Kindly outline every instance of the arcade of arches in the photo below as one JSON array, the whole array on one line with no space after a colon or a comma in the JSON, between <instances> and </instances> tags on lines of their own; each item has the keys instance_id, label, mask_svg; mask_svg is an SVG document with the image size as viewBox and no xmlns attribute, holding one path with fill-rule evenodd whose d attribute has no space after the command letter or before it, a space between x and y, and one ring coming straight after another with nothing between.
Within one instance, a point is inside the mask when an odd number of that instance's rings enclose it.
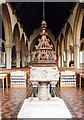
<instances>
[{"instance_id":1,"label":"arcade of arches","mask_svg":"<svg viewBox=\"0 0 84 120\"><path fill-rule=\"evenodd\" d=\"M8 69L10 69L13 67L24 67L28 66L29 63L31 63L31 52L36 42L40 32L40 29L36 30L34 30L33 34L28 38L23 30L22 26L18 21L18 20L13 11L8 3L6 5L5 2L2 6L2 12L0 15L0 20L2 24L1 29L2 27L2 33L0 36L0 66L1 68L4 67ZM80 67L84 67L84 63L83 58L79 57L83 54L84 54L84 41L83 43L84 35L83 29L84 19L84 7L83 3L78 3L80 4L77 4L73 11L73 15L70 16L66 23L64 27L61 31L57 39L55 41L55 38L49 30L49 34L48 32L50 38L53 42L55 47L56 55L56 60L59 68L60 67L70 67L69 63L74 61L74 68L79 69Z\"/></svg>"},{"instance_id":2,"label":"arcade of arches","mask_svg":"<svg viewBox=\"0 0 84 120\"><path fill-rule=\"evenodd\" d=\"M9 3L1 3L0 6L0 22L2 23L0 27L1 30L0 31L2 31L0 34L0 73L9 73L14 70L21 69L27 71L28 68L32 61L32 54L31 54L34 49L34 47L37 43L38 44L39 33L41 33L40 28L33 31L33 34L28 38L23 28L22 23L21 25L15 13L11 7ZM51 41L52 45L53 44L55 52L56 52L56 63L59 69L59 71L67 69L71 69L76 72L81 74L82 70L84 75L84 58L83 60L84 54L84 3L77 3L73 10L73 12L69 17L64 26L60 32L56 40L50 29L47 30L48 36ZM21 96L22 94L25 98L25 95L23 95L25 90L24 91L23 87L20 92L18 90L18 94L19 92ZM64 91L60 90L60 94L64 95L62 92L66 91L67 87L62 90ZM11 92L14 92L15 95L14 87L12 91L8 91L8 94L11 94ZM75 93L75 88L71 90L74 91L74 95ZM84 88L84 82L82 82L83 86ZM4 101L5 103L5 99L4 97ZM82 92L81 95L79 96L82 96ZM68 94L67 91L66 94ZM21 99L23 99L22 96ZM5 94L6 90L4 93ZM82 115L77 115L80 116Z\"/></svg>"}]
</instances>

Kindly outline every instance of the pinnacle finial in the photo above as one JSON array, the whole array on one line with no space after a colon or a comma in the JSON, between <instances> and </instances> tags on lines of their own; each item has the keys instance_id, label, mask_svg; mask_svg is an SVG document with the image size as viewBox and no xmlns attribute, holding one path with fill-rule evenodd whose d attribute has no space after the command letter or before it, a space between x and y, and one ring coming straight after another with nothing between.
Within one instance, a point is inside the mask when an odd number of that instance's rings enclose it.
<instances>
[{"instance_id":1,"label":"pinnacle finial","mask_svg":"<svg viewBox=\"0 0 84 120\"><path fill-rule=\"evenodd\" d=\"M45 0L43 0L43 20L45 20Z\"/></svg>"},{"instance_id":2,"label":"pinnacle finial","mask_svg":"<svg viewBox=\"0 0 84 120\"><path fill-rule=\"evenodd\" d=\"M47 26L47 24L45 20L43 20L41 24L41 28L46 28Z\"/></svg>"}]
</instances>

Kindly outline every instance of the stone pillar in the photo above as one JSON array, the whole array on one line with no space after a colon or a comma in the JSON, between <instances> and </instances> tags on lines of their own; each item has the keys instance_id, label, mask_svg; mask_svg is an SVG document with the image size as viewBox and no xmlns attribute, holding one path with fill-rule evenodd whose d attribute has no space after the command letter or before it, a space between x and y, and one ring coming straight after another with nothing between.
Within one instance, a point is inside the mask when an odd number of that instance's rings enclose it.
<instances>
[{"instance_id":1,"label":"stone pillar","mask_svg":"<svg viewBox=\"0 0 84 120\"><path fill-rule=\"evenodd\" d=\"M5 52L3 52L3 64L5 64Z\"/></svg>"},{"instance_id":2,"label":"stone pillar","mask_svg":"<svg viewBox=\"0 0 84 120\"><path fill-rule=\"evenodd\" d=\"M27 66L27 55L25 55L25 66Z\"/></svg>"},{"instance_id":3,"label":"stone pillar","mask_svg":"<svg viewBox=\"0 0 84 120\"><path fill-rule=\"evenodd\" d=\"M80 52L80 45L78 44L74 44L74 66L77 70L79 68L79 64Z\"/></svg>"},{"instance_id":4,"label":"stone pillar","mask_svg":"<svg viewBox=\"0 0 84 120\"><path fill-rule=\"evenodd\" d=\"M72 60L74 60L74 54L72 52Z\"/></svg>"},{"instance_id":5,"label":"stone pillar","mask_svg":"<svg viewBox=\"0 0 84 120\"><path fill-rule=\"evenodd\" d=\"M69 63L71 59L70 56L70 50L66 50L66 67L69 67Z\"/></svg>"},{"instance_id":6,"label":"stone pillar","mask_svg":"<svg viewBox=\"0 0 84 120\"><path fill-rule=\"evenodd\" d=\"M22 53L22 67L25 67L25 53Z\"/></svg>"},{"instance_id":7,"label":"stone pillar","mask_svg":"<svg viewBox=\"0 0 84 120\"><path fill-rule=\"evenodd\" d=\"M49 98L48 85L50 83L46 82L39 82L40 85L39 90L39 99L42 100L48 100Z\"/></svg>"},{"instance_id":8,"label":"stone pillar","mask_svg":"<svg viewBox=\"0 0 84 120\"><path fill-rule=\"evenodd\" d=\"M60 67L62 67L62 54L60 54Z\"/></svg>"},{"instance_id":9,"label":"stone pillar","mask_svg":"<svg viewBox=\"0 0 84 120\"><path fill-rule=\"evenodd\" d=\"M61 57L62 56L58 55L58 67L61 67L61 62L60 64L61 59L60 61Z\"/></svg>"},{"instance_id":10,"label":"stone pillar","mask_svg":"<svg viewBox=\"0 0 84 120\"><path fill-rule=\"evenodd\" d=\"M52 82L54 81L50 82L51 86L51 97L55 97L56 96L55 92L57 92L55 90L57 82Z\"/></svg>"},{"instance_id":11,"label":"stone pillar","mask_svg":"<svg viewBox=\"0 0 84 120\"><path fill-rule=\"evenodd\" d=\"M30 50L28 53L28 62L29 64L31 60L30 55Z\"/></svg>"},{"instance_id":12,"label":"stone pillar","mask_svg":"<svg viewBox=\"0 0 84 120\"><path fill-rule=\"evenodd\" d=\"M63 52L61 56L62 56L62 68L64 65L64 57Z\"/></svg>"},{"instance_id":13,"label":"stone pillar","mask_svg":"<svg viewBox=\"0 0 84 120\"><path fill-rule=\"evenodd\" d=\"M51 97L50 92L50 84L48 84L48 93L49 99Z\"/></svg>"},{"instance_id":14,"label":"stone pillar","mask_svg":"<svg viewBox=\"0 0 84 120\"><path fill-rule=\"evenodd\" d=\"M12 52L11 48L12 50L12 45L5 45L6 51L6 67L7 69L11 69L11 50Z\"/></svg>"},{"instance_id":15,"label":"stone pillar","mask_svg":"<svg viewBox=\"0 0 84 120\"><path fill-rule=\"evenodd\" d=\"M33 97L37 97L38 95L38 82L32 82L33 88Z\"/></svg>"},{"instance_id":16,"label":"stone pillar","mask_svg":"<svg viewBox=\"0 0 84 120\"><path fill-rule=\"evenodd\" d=\"M28 67L28 54L27 52L26 59L26 64Z\"/></svg>"},{"instance_id":17,"label":"stone pillar","mask_svg":"<svg viewBox=\"0 0 84 120\"><path fill-rule=\"evenodd\" d=\"M65 50L63 55L64 61L64 66L66 66L66 55Z\"/></svg>"},{"instance_id":18,"label":"stone pillar","mask_svg":"<svg viewBox=\"0 0 84 120\"><path fill-rule=\"evenodd\" d=\"M30 53L30 41L28 41L28 62L29 64L31 60Z\"/></svg>"},{"instance_id":19,"label":"stone pillar","mask_svg":"<svg viewBox=\"0 0 84 120\"><path fill-rule=\"evenodd\" d=\"M20 51L16 51L16 67L20 67Z\"/></svg>"},{"instance_id":20,"label":"stone pillar","mask_svg":"<svg viewBox=\"0 0 84 120\"><path fill-rule=\"evenodd\" d=\"M26 55L25 53L25 67L27 64L27 60L26 62L27 58L26 60Z\"/></svg>"},{"instance_id":21,"label":"stone pillar","mask_svg":"<svg viewBox=\"0 0 84 120\"><path fill-rule=\"evenodd\" d=\"M27 54L28 54L26 49L25 51L25 66L27 66L28 60Z\"/></svg>"},{"instance_id":22,"label":"stone pillar","mask_svg":"<svg viewBox=\"0 0 84 120\"><path fill-rule=\"evenodd\" d=\"M66 61L66 55L65 50L63 56L64 54L64 61Z\"/></svg>"},{"instance_id":23,"label":"stone pillar","mask_svg":"<svg viewBox=\"0 0 84 120\"><path fill-rule=\"evenodd\" d=\"M26 64L28 67L28 52L26 55Z\"/></svg>"}]
</instances>

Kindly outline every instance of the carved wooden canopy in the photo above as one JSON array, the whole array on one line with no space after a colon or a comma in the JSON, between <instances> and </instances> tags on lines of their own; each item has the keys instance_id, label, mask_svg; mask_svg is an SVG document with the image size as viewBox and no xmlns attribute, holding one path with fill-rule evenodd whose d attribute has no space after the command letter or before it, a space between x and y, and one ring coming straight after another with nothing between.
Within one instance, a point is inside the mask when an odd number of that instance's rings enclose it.
<instances>
[{"instance_id":1,"label":"carved wooden canopy","mask_svg":"<svg viewBox=\"0 0 84 120\"><path fill-rule=\"evenodd\" d=\"M38 42L38 45L35 45L35 48L33 52L32 53L32 63L56 63L56 51L55 53L53 44L50 43L50 39L48 37L48 33L47 35L46 29L47 25L45 21L42 21L41 26L42 31L40 35L41 35L41 39L38 40L39 44Z\"/></svg>"}]
</instances>

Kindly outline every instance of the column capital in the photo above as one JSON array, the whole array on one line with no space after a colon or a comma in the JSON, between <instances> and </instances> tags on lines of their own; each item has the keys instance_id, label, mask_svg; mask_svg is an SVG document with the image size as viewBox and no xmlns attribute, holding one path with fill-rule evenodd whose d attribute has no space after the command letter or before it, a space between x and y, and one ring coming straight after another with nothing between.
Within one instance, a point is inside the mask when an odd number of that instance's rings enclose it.
<instances>
[{"instance_id":1,"label":"column capital","mask_svg":"<svg viewBox=\"0 0 84 120\"><path fill-rule=\"evenodd\" d=\"M28 55L29 54L32 52L28 51Z\"/></svg>"},{"instance_id":2,"label":"column capital","mask_svg":"<svg viewBox=\"0 0 84 120\"><path fill-rule=\"evenodd\" d=\"M22 52L23 57L25 54L25 52Z\"/></svg>"},{"instance_id":3,"label":"column capital","mask_svg":"<svg viewBox=\"0 0 84 120\"><path fill-rule=\"evenodd\" d=\"M74 44L74 47L76 47L80 48L80 44Z\"/></svg>"},{"instance_id":4,"label":"column capital","mask_svg":"<svg viewBox=\"0 0 84 120\"><path fill-rule=\"evenodd\" d=\"M12 45L10 44L5 44L5 47L8 48L12 48Z\"/></svg>"},{"instance_id":5,"label":"column capital","mask_svg":"<svg viewBox=\"0 0 84 120\"><path fill-rule=\"evenodd\" d=\"M65 49L65 52L70 52L70 50L69 49Z\"/></svg>"},{"instance_id":6,"label":"column capital","mask_svg":"<svg viewBox=\"0 0 84 120\"><path fill-rule=\"evenodd\" d=\"M20 53L20 50L16 50L16 53Z\"/></svg>"}]
</instances>

